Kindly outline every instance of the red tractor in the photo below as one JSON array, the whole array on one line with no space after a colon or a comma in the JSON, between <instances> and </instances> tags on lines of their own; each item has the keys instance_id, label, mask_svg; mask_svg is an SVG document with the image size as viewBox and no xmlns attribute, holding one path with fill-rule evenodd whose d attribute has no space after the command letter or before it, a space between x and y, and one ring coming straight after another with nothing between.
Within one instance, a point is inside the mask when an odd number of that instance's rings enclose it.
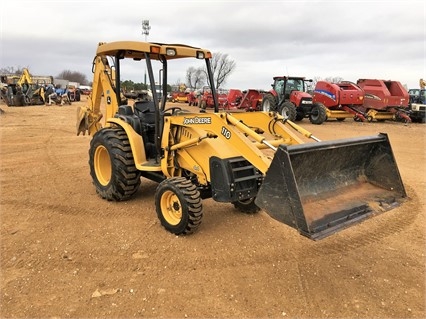
<instances>
[{"instance_id":1,"label":"red tractor","mask_svg":"<svg viewBox=\"0 0 426 319\"><path fill-rule=\"evenodd\" d=\"M227 98L227 102L225 105L225 109L230 110L256 111L261 110L261 104L263 95L261 91L254 89L250 89L242 91L238 89L230 89Z\"/></svg>"},{"instance_id":2,"label":"red tractor","mask_svg":"<svg viewBox=\"0 0 426 319\"><path fill-rule=\"evenodd\" d=\"M306 82L312 82L312 80L308 80L303 77L277 76L273 78L272 90L264 94L262 102L262 110L267 112L271 111L275 111L292 121L299 121L308 116L312 124L322 124L327 118L326 107L321 103L313 103L311 95L307 91L307 87Z\"/></svg>"}]
</instances>

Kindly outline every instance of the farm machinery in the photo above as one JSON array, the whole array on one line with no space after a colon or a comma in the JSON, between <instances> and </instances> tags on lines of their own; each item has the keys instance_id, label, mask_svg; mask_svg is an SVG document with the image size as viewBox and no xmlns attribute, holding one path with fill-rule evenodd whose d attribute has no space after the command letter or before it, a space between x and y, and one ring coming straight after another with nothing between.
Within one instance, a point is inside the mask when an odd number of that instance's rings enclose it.
<instances>
[{"instance_id":1,"label":"farm machinery","mask_svg":"<svg viewBox=\"0 0 426 319\"><path fill-rule=\"evenodd\" d=\"M408 93L399 81L368 79L359 79L357 83L365 93L364 103L360 109L366 114L367 118L370 122L374 120L380 121L391 120L397 120L407 122L411 122L409 115L408 108L410 99Z\"/></svg>"},{"instance_id":2,"label":"farm machinery","mask_svg":"<svg viewBox=\"0 0 426 319\"><path fill-rule=\"evenodd\" d=\"M187 103L188 101L187 95L188 95L187 89L185 84L181 84L172 87L171 97L171 101L177 103L177 102L182 103Z\"/></svg>"},{"instance_id":3,"label":"farm machinery","mask_svg":"<svg viewBox=\"0 0 426 319\"><path fill-rule=\"evenodd\" d=\"M198 106L199 101L198 92L194 90L191 90L187 95L187 99L189 107L190 106Z\"/></svg>"},{"instance_id":4,"label":"farm machinery","mask_svg":"<svg viewBox=\"0 0 426 319\"><path fill-rule=\"evenodd\" d=\"M357 121L366 121L366 114L359 110L364 104L364 92L357 84L348 81L344 81L337 83L333 83L326 81L318 81L315 87L313 97L313 102L323 104L326 108L327 119L331 119L334 118L339 121L343 121L347 118L353 118Z\"/></svg>"},{"instance_id":5,"label":"farm machinery","mask_svg":"<svg viewBox=\"0 0 426 319\"><path fill-rule=\"evenodd\" d=\"M214 94L209 86L204 86L198 98L198 105L202 110L206 110L208 108L214 108L215 104L215 100L217 100L219 107L220 108L224 108L227 102L228 91L220 89L216 91L215 99L212 95Z\"/></svg>"},{"instance_id":6,"label":"farm machinery","mask_svg":"<svg viewBox=\"0 0 426 319\"><path fill-rule=\"evenodd\" d=\"M262 106L262 111L275 111L292 121L299 121L308 116L310 121L313 124L322 124L327 118L325 106L321 103L314 103L311 95L306 91L308 90L306 82L312 82L312 80L308 80L303 77L277 76L273 78L274 82L271 84L272 88L271 90L263 95Z\"/></svg>"},{"instance_id":7,"label":"farm machinery","mask_svg":"<svg viewBox=\"0 0 426 319\"><path fill-rule=\"evenodd\" d=\"M40 105L45 105L45 100L44 85L53 83L53 77L32 76L27 68L24 68L22 74L19 76L2 76L2 81L5 85L1 91L1 95L8 106L17 106Z\"/></svg>"},{"instance_id":8,"label":"farm machinery","mask_svg":"<svg viewBox=\"0 0 426 319\"><path fill-rule=\"evenodd\" d=\"M426 90L424 89L410 89L408 92L410 97L409 110L410 117L413 122L417 122L424 123L426 122Z\"/></svg>"},{"instance_id":9,"label":"farm machinery","mask_svg":"<svg viewBox=\"0 0 426 319\"><path fill-rule=\"evenodd\" d=\"M200 227L203 215L203 199L211 198L215 201L232 204L238 211L251 214L263 210L273 218L298 230L300 234L315 240L325 237L375 214L393 208L405 200L406 194L387 134L328 141L321 141L303 128L274 111L232 113L220 110L210 61L213 54L208 50L184 45L126 41L99 44L93 63L93 91L86 106L77 109L77 134L90 134L89 160L90 174L97 193L105 200L122 201L136 196L143 177L158 183L153 200L158 218L166 230L177 235L191 234ZM193 113L176 106L170 107L153 91L153 101L137 101L132 106L120 102L121 60L128 59L143 72L147 70L150 84L155 83L153 68L163 69L162 85L166 92L168 71L175 59L189 58L203 62L207 70L214 107L211 113ZM112 79L112 69L116 70Z\"/></svg>"},{"instance_id":10,"label":"farm machinery","mask_svg":"<svg viewBox=\"0 0 426 319\"><path fill-rule=\"evenodd\" d=\"M250 89L242 91L238 89L230 89L227 96L227 100L224 107L227 110L231 110L254 111L261 111L261 104L263 96L263 92L259 90L254 89Z\"/></svg>"}]
</instances>

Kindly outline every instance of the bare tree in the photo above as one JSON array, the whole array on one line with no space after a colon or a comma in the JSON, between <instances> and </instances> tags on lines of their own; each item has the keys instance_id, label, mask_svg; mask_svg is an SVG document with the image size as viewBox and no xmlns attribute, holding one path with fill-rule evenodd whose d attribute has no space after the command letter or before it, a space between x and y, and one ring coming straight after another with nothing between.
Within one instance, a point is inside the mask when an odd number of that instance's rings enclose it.
<instances>
[{"instance_id":1,"label":"bare tree","mask_svg":"<svg viewBox=\"0 0 426 319\"><path fill-rule=\"evenodd\" d=\"M327 77L323 79L321 77L317 76L316 75L308 85L308 92L313 92L315 88L318 81L325 81L333 83L338 83L344 80L343 79L342 77Z\"/></svg>"},{"instance_id":2,"label":"bare tree","mask_svg":"<svg viewBox=\"0 0 426 319\"><path fill-rule=\"evenodd\" d=\"M226 83L226 81L229 76L234 70L236 66L236 62L229 58L228 54L224 54L220 52L214 54L211 60L211 64L215 82L215 85L217 89L221 87L221 85Z\"/></svg>"},{"instance_id":3,"label":"bare tree","mask_svg":"<svg viewBox=\"0 0 426 319\"><path fill-rule=\"evenodd\" d=\"M196 89L201 88L204 84L206 80L206 74L202 68L198 68L190 67L187 69L186 78L187 86L192 89Z\"/></svg>"},{"instance_id":4,"label":"bare tree","mask_svg":"<svg viewBox=\"0 0 426 319\"><path fill-rule=\"evenodd\" d=\"M338 83L344 80L343 79L342 77L326 77L324 80L328 82L334 83Z\"/></svg>"},{"instance_id":5,"label":"bare tree","mask_svg":"<svg viewBox=\"0 0 426 319\"><path fill-rule=\"evenodd\" d=\"M0 68L0 74L11 74L20 75L22 74L25 67L17 66L19 67L7 66L9 67L4 67ZM29 68L27 67L26 67L27 69Z\"/></svg>"},{"instance_id":6,"label":"bare tree","mask_svg":"<svg viewBox=\"0 0 426 319\"><path fill-rule=\"evenodd\" d=\"M220 88L226 81L229 76L234 70L236 66L236 62L230 59L228 55L220 52L213 54L211 61L211 65L216 89ZM187 69L186 76L186 80L188 87L195 89L200 88L204 85L205 82L209 83L207 72L206 68L197 68L191 67Z\"/></svg>"},{"instance_id":7,"label":"bare tree","mask_svg":"<svg viewBox=\"0 0 426 319\"><path fill-rule=\"evenodd\" d=\"M316 76L312 78L312 82L310 83L309 84L310 90L313 91L315 87L319 80L320 82L321 78L321 77Z\"/></svg>"},{"instance_id":8,"label":"bare tree","mask_svg":"<svg viewBox=\"0 0 426 319\"><path fill-rule=\"evenodd\" d=\"M67 70L63 70L58 76L58 78L59 78L73 82L77 82L84 85L88 83L87 77L82 73L74 71Z\"/></svg>"}]
</instances>

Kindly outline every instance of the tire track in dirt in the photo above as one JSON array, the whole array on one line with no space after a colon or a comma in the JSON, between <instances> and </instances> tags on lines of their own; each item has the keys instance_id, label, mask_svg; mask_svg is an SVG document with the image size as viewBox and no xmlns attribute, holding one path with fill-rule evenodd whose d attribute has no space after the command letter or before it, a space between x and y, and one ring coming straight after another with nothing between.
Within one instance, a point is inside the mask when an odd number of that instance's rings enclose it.
<instances>
[{"instance_id":1,"label":"tire track in dirt","mask_svg":"<svg viewBox=\"0 0 426 319\"><path fill-rule=\"evenodd\" d=\"M21 201L17 199L2 200L1 204L3 208L20 213L27 220L26 224L30 224L33 229L38 229L38 239L45 242L44 251L36 250L27 247L28 243L25 239L21 239L22 250L15 252L13 257L1 260L2 267L6 269L57 269L64 266L63 262L67 261L66 265L72 266L76 261L86 260L89 262L83 267L91 270L102 269L106 264L119 269L123 267L123 256L119 253L142 242L149 242L149 238L153 232L161 231L160 228L152 230L154 226L158 226L157 220L137 210L138 206L135 202L131 205L126 205L127 202L113 203L99 199L89 205L81 205L79 201L66 204ZM115 248L99 239L103 248L99 250L96 246L91 248L90 241L91 234L98 233L96 239L103 230L110 233L111 239L119 238L123 243L118 251L108 253L106 259L102 258L98 266L96 263L92 265L93 260L88 259L88 256L105 256L105 244L108 250ZM96 223L106 220L110 223L128 218L137 220L144 231L138 232L137 237L129 240L124 236L117 236L114 232L113 226ZM3 243L5 247L15 234L20 232L20 225L2 229L5 241ZM57 225L57 223L72 226L61 229L44 230L48 224ZM26 215L26 211L38 211L37 215ZM65 252L56 251L58 247L67 247ZM77 240L70 240L77 232L79 236ZM129 264L127 268L121 270L133 270L133 265ZM46 258L48 252L56 257ZM72 225L79 225L78 230ZM90 247L89 252L85 247ZM97 201L101 205L96 205ZM39 229L43 224L43 229Z\"/></svg>"},{"instance_id":2,"label":"tire track in dirt","mask_svg":"<svg viewBox=\"0 0 426 319\"><path fill-rule=\"evenodd\" d=\"M67 134L65 135L72 135L72 132L64 129L58 128L53 131L47 138L45 144L44 142L45 153L47 156L47 161L50 166L55 169L60 170L64 169L62 164L65 157L63 151L58 153L58 149L63 149L63 140L67 140L68 138L67 136L63 136L56 133L61 132ZM79 150L78 152L73 152L79 154L80 154ZM83 139L80 141L85 142Z\"/></svg>"},{"instance_id":3,"label":"tire track in dirt","mask_svg":"<svg viewBox=\"0 0 426 319\"><path fill-rule=\"evenodd\" d=\"M314 246L307 247L303 254L306 258L310 259L332 254L342 254L349 250L361 249L366 246L375 244L382 241L390 236L394 236L404 231L415 223L419 216L420 212L421 203L415 190L411 186L406 185L408 197L399 207L393 209L371 217L360 223L348 228L348 232L343 231L339 233L334 234L330 237L316 242ZM354 231L354 233L349 233L349 231Z\"/></svg>"},{"instance_id":4,"label":"tire track in dirt","mask_svg":"<svg viewBox=\"0 0 426 319\"><path fill-rule=\"evenodd\" d=\"M353 234L345 233L337 233L324 240L303 245L305 241L298 243L284 259L284 261L292 260L301 261L321 258L325 255L342 254L349 250L361 249L366 246L375 244L390 236L394 236L412 225L419 216L419 198L412 188L408 186L407 191L410 198L398 208L368 219L364 222L353 226L360 229ZM73 219L77 218L82 228L91 229L95 220L114 220L122 217L138 219L138 222L142 223L144 228L143 236L131 241L130 246L137 242L149 241L149 236L159 232L166 241L169 235L160 227L151 228L159 225L155 215L152 211L149 216L138 211L140 197L127 202L112 203L97 199L97 203L91 203L85 206L78 202L69 204L51 203L23 202L19 200L2 200L2 206L9 206L18 211L22 209L34 209L39 212L47 212L48 216L55 219L54 215ZM256 264L257 259L266 262L273 262L277 256L271 257L259 252L254 260L245 262ZM191 237L203 237L196 233ZM98 254L95 247L91 253ZM249 222L245 227L250 228Z\"/></svg>"},{"instance_id":5,"label":"tire track in dirt","mask_svg":"<svg viewBox=\"0 0 426 319\"><path fill-rule=\"evenodd\" d=\"M300 298L300 302L304 304L307 309L324 309L322 302L322 298L318 296L318 279L316 272L324 271L326 276L332 276L328 267L323 269L318 265L330 264L338 267L339 261L342 257L346 262L358 254L356 251L374 251L383 246L385 249L389 246L382 244L385 240L393 237L397 238L401 237L401 233L414 225L419 220L421 211L421 202L417 194L411 186L405 186L409 197L397 208L372 217L361 223L352 226L348 232L342 231L320 241L304 243L298 242L286 252L294 259L290 262L297 272L297 280L299 288L298 294ZM419 234L419 241L421 241L422 234ZM267 261L268 256L264 257Z\"/></svg>"}]
</instances>

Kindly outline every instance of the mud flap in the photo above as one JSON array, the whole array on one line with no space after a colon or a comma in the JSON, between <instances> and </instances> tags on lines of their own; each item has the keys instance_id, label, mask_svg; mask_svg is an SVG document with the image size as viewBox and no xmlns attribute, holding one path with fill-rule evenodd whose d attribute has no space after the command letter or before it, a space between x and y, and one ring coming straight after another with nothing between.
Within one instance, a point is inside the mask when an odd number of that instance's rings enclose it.
<instances>
[{"instance_id":1,"label":"mud flap","mask_svg":"<svg viewBox=\"0 0 426 319\"><path fill-rule=\"evenodd\" d=\"M387 135L382 133L375 136L303 144L291 146L280 145L265 176L264 180L257 195L256 204L275 219L297 229L302 235L315 240L323 238L364 219L373 214L389 210L398 205L407 196Z\"/></svg>"}]
</instances>

